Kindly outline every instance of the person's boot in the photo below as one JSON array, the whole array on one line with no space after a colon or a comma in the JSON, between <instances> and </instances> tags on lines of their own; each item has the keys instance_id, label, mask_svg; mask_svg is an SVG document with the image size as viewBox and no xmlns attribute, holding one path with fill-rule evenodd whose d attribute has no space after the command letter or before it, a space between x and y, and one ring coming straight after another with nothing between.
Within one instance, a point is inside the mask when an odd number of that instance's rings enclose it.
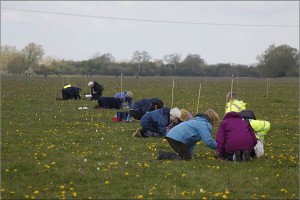
<instances>
[{"instance_id":1,"label":"person's boot","mask_svg":"<svg viewBox=\"0 0 300 200\"><path fill-rule=\"evenodd\" d=\"M243 153L242 157L243 161L247 162L251 160L251 159L250 155L249 150L244 150Z\"/></svg>"},{"instance_id":2,"label":"person's boot","mask_svg":"<svg viewBox=\"0 0 300 200\"><path fill-rule=\"evenodd\" d=\"M234 161L239 162L243 161L242 160L242 152L240 151L235 151L234 154L233 159L234 157Z\"/></svg>"}]
</instances>

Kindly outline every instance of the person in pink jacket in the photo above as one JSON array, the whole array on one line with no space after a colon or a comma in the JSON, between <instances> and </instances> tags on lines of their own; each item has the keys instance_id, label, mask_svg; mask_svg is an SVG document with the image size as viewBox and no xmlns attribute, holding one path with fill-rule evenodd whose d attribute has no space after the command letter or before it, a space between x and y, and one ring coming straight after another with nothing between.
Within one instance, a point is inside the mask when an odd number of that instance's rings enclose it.
<instances>
[{"instance_id":1,"label":"person in pink jacket","mask_svg":"<svg viewBox=\"0 0 300 200\"><path fill-rule=\"evenodd\" d=\"M240 114L236 112L228 112L224 117L219 127L216 135L217 149L217 154L218 158L231 161L250 161L251 159L250 155L254 149L255 144L256 146L257 140L255 134L249 123L243 120Z\"/></svg>"}]
</instances>

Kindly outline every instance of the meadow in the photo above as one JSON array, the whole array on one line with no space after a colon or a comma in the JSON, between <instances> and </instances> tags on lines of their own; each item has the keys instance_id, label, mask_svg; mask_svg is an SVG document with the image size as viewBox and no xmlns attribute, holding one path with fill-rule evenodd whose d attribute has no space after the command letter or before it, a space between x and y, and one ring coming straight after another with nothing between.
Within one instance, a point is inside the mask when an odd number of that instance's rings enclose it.
<instances>
[{"instance_id":1,"label":"meadow","mask_svg":"<svg viewBox=\"0 0 300 200\"><path fill-rule=\"evenodd\" d=\"M98 101L84 100L57 101L55 97L60 97L62 88L65 83L70 83L83 89L81 94L90 92L86 81L96 80L104 86L104 96L112 96L121 90L120 77L86 77L82 76L46 77L1 76L1 199L299 199L299 78L266 79L262 78L234 78L233 91L237 92L240 99L247 103L247 108L254 111L258 119L268 120L271 124L271 129L265 138L265 156L247 163L239 163L222 161L215 159L215 152L200 142L196 145L194 159L189 162L181 161L160 161L155 159L158 151L173 151L164 138L133 138L132 134L139 127L139 121L115 123L112 119L118 110L93 109ZM225 105L225 97L231 88L231 78L208 78L174 77L175 84L173 105L187 110L195 116L200 83L201 85L199 112L203 112L208 108L214 109L223 118ZM172 107L172 77L123 77L122 87L123 91L131 90L134 95L134 101L144 98L158 97L163 100L167 107ZM213 128L214 138L219 124ZM85 110L77 109L85 106L89 108Z\"/></svg>"}]
</instances>

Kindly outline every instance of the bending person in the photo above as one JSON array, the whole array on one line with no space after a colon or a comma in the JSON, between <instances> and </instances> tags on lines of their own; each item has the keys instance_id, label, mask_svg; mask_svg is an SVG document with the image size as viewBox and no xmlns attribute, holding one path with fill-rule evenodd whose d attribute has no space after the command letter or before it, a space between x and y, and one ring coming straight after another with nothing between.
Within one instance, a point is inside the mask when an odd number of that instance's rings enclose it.
<instances>
[{"instance_id":1,"label":"bending person","mask_svg":"<svg viewBox=\"0 0 300 200\"><path fill-rule=\"evenodd\" d=\"M124 102L122 102L122 107L125 108L126 106L126 102L128 102L128 107L131 108L133 103L132 104L133 97L133 93L131 91L128 91L124 92L118 93L113 96L116 98L123 98L124 100Z\"/></svg>"},{"instance_id":2,"label":"bending person","mask_svg":"<svg viewBox=\"0 0 300 200\"><path fill-rule=\"evenodd\" d=\"M242 100L238 100L237 94L234 92L229 92L226 96L227 101L225 110L225 114L229 112L241 112L241 111L246 109L246 102L245 104Z\"/></svg>"},{"instance_id":3,"label":"bending person","mask_svg":"<svg viewBox=\"0 0 300 200\"><path fill-rule=\"evenodd\" d=\"M210 148L215 150L217 147L217 142L213 139L212 134L212 125L215 125L219 121L219 117L217 113L212 109L208 109L204 114L200 114L196 115L194 119L189 120L178 125L173 128L167 133L166 138L168 142L175 152L174 153L170 152L159 152L157 159L160 160L170 159L187 160L187 161L191 160L194 153L194 149L197 143L202 140L206 146Z\"/></svg>"},{"instance_id":4,"label":"bending person","mask_svg":"<svg viewBox=\"0 0 300 200\"><path fill-rule=\"evenodd\" d=\"M99 84L99 83L95 81L92 81L88 83L88 86L91 87L91 96L92 94L91 100L98 100L99 96L102 96L102 91L104 90L103 86Z\"/></svg>"},{"instance_id":5,"label":"bending person","mask_svg":"<svg viewBox=\"0 0 300 200\"><path fill-rule=\"evenodd\" d=\"M160 109L164 106L163 101L157 98L152 98L150 99L143 99L134 103L132 107L131 107L129 112L130 116L134 118L135 119L140 120L145 113L148 112L158 109Z\"/></svg>"},{"instance_id":6,"label":"bending person","mask_svg":"<svg viewBox=\"0 0 300 200\"><path fill-rule=\"evenodd\" d=\"M80 95L81 89L82 88L79 88L70 84L65 84L62 91L62 98L56 98L59 100L69 100L73 99L77 100L79 99L80 101L81 97Z\"/></svg>"}]
</instances>

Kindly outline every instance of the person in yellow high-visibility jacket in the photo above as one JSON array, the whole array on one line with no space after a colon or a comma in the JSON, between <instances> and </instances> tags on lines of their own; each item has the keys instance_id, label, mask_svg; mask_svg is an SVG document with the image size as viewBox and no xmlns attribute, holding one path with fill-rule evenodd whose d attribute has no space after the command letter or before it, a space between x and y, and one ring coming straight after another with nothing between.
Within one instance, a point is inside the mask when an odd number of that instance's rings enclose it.
<instances>
[{"instance_id":1,"label":"person in yellow high-visibility jacket","mask_svg":"<svg viewBox=\"0 0 300 200\"><path fill-rule=\"evenodd\" d=\"M65 84L63 88L64 89L66 89L72 87L72 85L70 84Z\"/></svg>"},{"instance_id":2,"label":"person in yellow high-visibility jacket","mask_svg":"<svg viewBox=\"0 0 300 200\"><path fill-rule=\"evenodd\" d=\"M240 113L243 119L248 121L250 125L255 132L257 140L257 144L254 148L255 154L256 152L256 157L260 157L264 155L264 137L270 129L271 127L271 125L269 121L261 120L257 120L252 110L244 110L240 112Z\"/></svg>"},{"instance_id":3,"label":"person in yellow high-visibility jacket","mask_svg":"<svg viewBox=\"0 0 300 200\"><path fill-rule=\"evenodd\" d=\"M240 100L238 100L237 95L235 92L229 92L226 97L227 99L227 101L225 109L225 114L229 112L240 112L246 109L246 103Z\"/></svg>"}]
</instances>

